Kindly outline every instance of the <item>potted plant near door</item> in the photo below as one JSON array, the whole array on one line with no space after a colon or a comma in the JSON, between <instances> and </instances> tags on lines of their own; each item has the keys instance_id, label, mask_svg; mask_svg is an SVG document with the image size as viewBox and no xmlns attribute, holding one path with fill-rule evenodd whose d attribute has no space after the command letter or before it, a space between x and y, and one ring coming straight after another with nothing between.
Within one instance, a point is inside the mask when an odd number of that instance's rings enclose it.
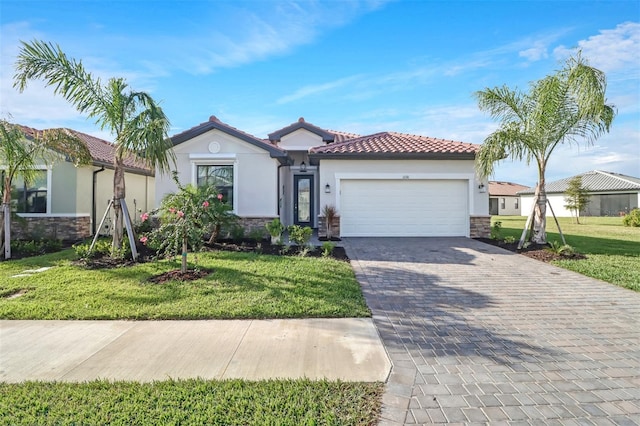
<instances>
[{"instance_id":1,"label":"potted plant near door","mask_svg":"<svg viewBox=\"0 0 640 426\"><path fill-rule=\"evenodd\" d=\"M281 236L284 231L285 227L281 222L279 218L274 218L272 221L268 222L265 226L271 237L271 244L276 245L281 243Z\"/></svg>"},{"instance_id":2,"label":"potted plant near door","mask_svg":"<svg viewBox=\"0 0 640 426\"><path fill-rule=\"evenodd\" d=\"M325 205L323 209L322 214L325 219L326 233L326 237L328 241L331 241L333 236L333 226L335 222L338 217L337 210L333 205Z\"/></svg>"}]
</instances>

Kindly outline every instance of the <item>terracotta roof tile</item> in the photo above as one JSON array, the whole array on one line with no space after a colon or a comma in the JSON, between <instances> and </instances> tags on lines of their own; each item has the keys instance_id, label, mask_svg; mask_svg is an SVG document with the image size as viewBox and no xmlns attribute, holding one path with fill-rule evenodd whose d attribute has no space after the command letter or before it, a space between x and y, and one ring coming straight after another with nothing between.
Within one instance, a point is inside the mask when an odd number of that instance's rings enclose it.
<instances>
[{"instance_id":1,"label":"terracotta roof tile","mask_svg":"<svg viewBox=\"0 0 640 426\"><path fill-rule=\"evenodd\" d=\"M312 148L310 152L316 154L350 155L365 154L400 154L411 155L440 154L474 156L480 148L480 145L416 135L392 132L383 132L365 136L363 136L324 146Z\"/></svg>"},{"instance_id":2,"label":"terracotta roof tile","mask_svg":"<svg viewBox=\"0 0 640 426\"><path fill-rule=\"evenodd\" d=\"M211 115L209 120L177 134L171 137L174 146L184 142L213 129L218 129L248 142L254 145L267 150L272 153L272 156L281 157L286 157L286 151L270 141L262 139L243 131L221 121L215 116Z\"/></svg>"},{"instance_id":3,"label":"terracotta roof tile","mask_svg":"<svg viewBox=\"0 0 640 426\"><path fill-rule=\"evenodd\" d=\"M362 135L358 134L340 131L334 130L328 130L326 131L334 135L334 143L338 143L343 142L347 140L361 137Z\"/></svg>"},{"instance_id":4,"label":"terracotta roof tile","mask_svg":"<svg viewBox=\"0 0 640 426\"><path fill-rule=\"evenodd\" d=\"M517 193L528 188L527 186L522 185L510 182L490 181L489 184L489 196L517 196Z\"/></svg>"},{"instance_id":5,"label":"terracotta roof tile","mask_svg":"<svg viewBox=\"0 0 640 426\"><path fill-rule=\"evenodd\" d=\"M113 165L115 153L116 150L114 144L105 140L93 136L71 129L63 129L70 132L84 142L88 148L94 161L103 165ZM154 174L154 169L150 167L142 160L131 154L125 154L123 160L124 166L130 169L139 171L148 174Z\"/></svg>"},{"instance_id":6,"label":"terracotta roof tile","mask_svg":"<svg viewBox=\"0 0 640 426\"><path fill-rule=\"evenodd\" d=\"M61 128L64 132L71 133L83 142L87 147L95 164L109 166L113 165L115 153L115 147L111 142L71 129L65 128ZM135 172L150 175L154 175L154 169L146 165L146 163L132 155L125 155L123 162L125 167ZM22 125L18 125L24 133L26 137L30 139L37 136L43 131ZM50 130L57 130L55 129L47 129Z\"/></svg>"}]
</instances>

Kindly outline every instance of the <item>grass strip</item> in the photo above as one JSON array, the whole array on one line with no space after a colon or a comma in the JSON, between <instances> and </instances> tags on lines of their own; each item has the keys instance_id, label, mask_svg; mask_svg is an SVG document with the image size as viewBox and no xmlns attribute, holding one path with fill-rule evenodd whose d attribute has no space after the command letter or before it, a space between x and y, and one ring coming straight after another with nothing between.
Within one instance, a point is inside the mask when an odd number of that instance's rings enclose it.
<instances>
[{"instance_id":1,"label":"grass strip","mask_svg":"<svg viewBox=\"0 0 640 426\"><path fill-rule=\"evenodd\" d=\"M148 278L179 267L176 262L161 261L111 269L90 270L72 264L73 253L68 250L58 253L0 263L0 319L124 319L147 320L174 319L232 319L368 317L370 313L351 267L348 263L329 258L310 258L291 256L275 256L250 253L220 252L207 252L198 254L198 266L212 271L209 275L194 281L172 281L162 284L149 283ZM17 274L43 267L52 267L45 271L14 278ZM23 291L19 297L9 297Z\"/></svg>"},{"instance_id":2,"label":"grass strip","mask_svg":"<svg viewBox=\"0 0 640 426\"><path fill-rule=\"evenodd\" d=\"M383 383L356 383L336 381L276 380L253 382L237 380L209 381L192 379L146 383L97 381L81 383L41 382L28 382L17 384L0 383L0 425L73 425L78 424L143 425L204 425L374 425L379 414L383 389Z\"/></svg>"},{"instance_id":3,"label":"grass strip","mask_svg":"<svg viewBox=\"0 0 640 426\"><path fill-rule=\"evenodd\" d=\"M560 226L567 242L579 252L586 255L588 259L576 260L560 260L551 262L557 266L636 291L640 291L640 234L640 228L626 227L622 225L622 217L585 217L580 219L581 224L576 224L574 218L559 218ZM492 224L500 220L502 227L501 235L519 239L527 217L517 216L492 216ZM547 219L547 227L548 241L561 241L557 227L552 217Z\"/></svg>"}]
</instances>

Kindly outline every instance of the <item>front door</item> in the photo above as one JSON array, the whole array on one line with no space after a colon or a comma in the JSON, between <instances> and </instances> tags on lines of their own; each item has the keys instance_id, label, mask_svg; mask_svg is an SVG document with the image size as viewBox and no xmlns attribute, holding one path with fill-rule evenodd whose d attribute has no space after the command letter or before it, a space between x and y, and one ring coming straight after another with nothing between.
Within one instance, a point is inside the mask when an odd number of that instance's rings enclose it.
<instances>
[{"instance_id":1,"label":"front door","mask_svg":"<svg viewBox=\"0 0 640 426\"><path fill-rule=\"evenodd\" d=\"M294 224L302 226L313 226L314 196L314 182L313 175L294 175Z\"/></svg>"}]
</instances>

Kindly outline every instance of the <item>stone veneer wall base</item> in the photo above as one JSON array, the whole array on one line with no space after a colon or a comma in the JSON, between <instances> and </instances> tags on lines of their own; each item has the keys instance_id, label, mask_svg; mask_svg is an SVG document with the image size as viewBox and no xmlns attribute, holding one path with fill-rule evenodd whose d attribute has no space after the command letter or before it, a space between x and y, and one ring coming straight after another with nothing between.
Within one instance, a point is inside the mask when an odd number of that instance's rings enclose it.
<instances>
[{"instance_id":1,"label":"stone veneer wall base","mask_svg":"<svg viewBox=\"0 0 640 426\"><path fill-rule=\"evenodd\" d=\"M476 216L470 216L470 238L490 238L491 232L491 226L490 222L492 217L488 215L478 215Z\"/></svg>"},{"instance_id":2,"label":"stone veneer wall base","mask_svg":"<svg viewBox=\"0 0 640 426\"><path fill-rule=\"evenodd\" d=\"M50 215L52 216L13 218L11 222L11 235L12 239L20 239L24 240L39 239L54 239L70 241L74 241L84 239L91 236L91 219L88 215L75 217ZM0 224L3 219L2 214L0 214Z\"/></svg>"},{"instance_id":3,"label":"stone veneer wall base","mask_svg":"<svg viewBox=\"0 0 640 426\"><path fill-rule=\"evenodd\" d=\"M326 221L324 216L318 216L318 237L325 238L327 237L327 232ZM332 225L332 237L340 237L340 218L341 217L337 216L334 221Z\"/></svg>"}]
</instances>

